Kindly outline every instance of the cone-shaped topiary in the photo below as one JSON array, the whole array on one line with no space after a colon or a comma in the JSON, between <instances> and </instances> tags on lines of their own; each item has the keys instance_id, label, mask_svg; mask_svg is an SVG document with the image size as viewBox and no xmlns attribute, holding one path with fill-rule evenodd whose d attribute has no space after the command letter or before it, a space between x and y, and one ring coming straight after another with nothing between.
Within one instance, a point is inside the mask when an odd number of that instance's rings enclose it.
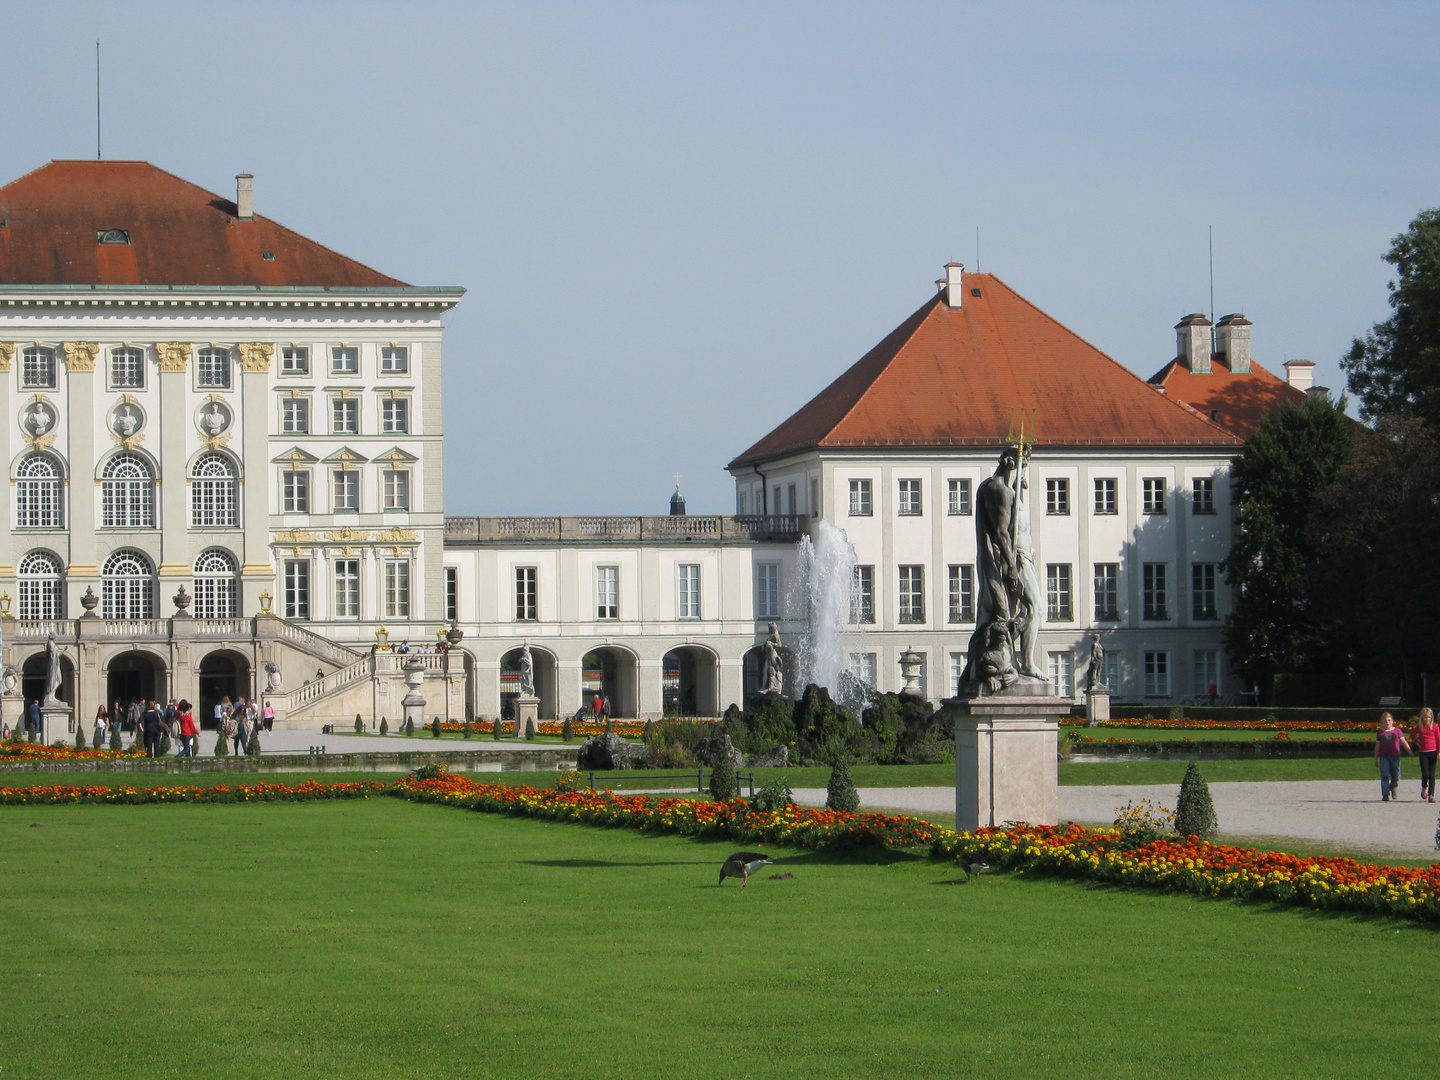
<instances>
[{"instance_id":1,"label":"cone-shaped topiary","mask_svg":"<svg viewBox=\"0 0 1440 1080\"><path fill-rule=\"evenodd\" d=\"M414 734L415 728L413 717L407 717L404 726L404 735L411 738Z\"/></svg>"},{"instance_id":2,"label":"cone-shaped topiary","mask_svg":"<svg viewBox=\"0 0 1440 1080\"><path fill-rule=\"evenodd\" d=\"M364 723L360 715L357 712L354 722L354 730L358 733L364 733L365 729Z\"/></svg>"},{"instance_id":3,"label":"cone-shaped topiary","mask_svg":"<svg viewBox=\"0 0 1440 1080\"><path fill-rule=\"evenodd\" d=\"M525 737L527 741L533 741L535 738L535 725L533 720L527 719L525 730Z\"/></svg>"},{"instance_id":4,"label":"cone-shaped topiary","mask_svg":"<svg viewBox=\"0 0 1440 1080\"><path fill-rule=\"evenodd\" d=\"M171 747L170 738L168 732L162 730L157 756L163 757L169 755L171 751Z\"/></svg>"},{"instance_id":5,"label":"cone-shaped topiary","mask_svg":"<svg viewBox=\"0 0 1440 1080\"><path fill-rule=\"evenodd\" d=\"M432 737L437 739L441 738L441 722L438 716L432 719L431 730Z\"/></svg>"},{"instance_id":6,"label":"cone-shaped topiary","mask_svg":"<svg viewBox=\"0 0 1440 1080\"><path fill-rule=\"evenodd\" d=\"M654 720L647 720L643 731L642 740L648 747L654 728Z\"/></svg>"},{"instance_id":7,"label":"cone-shaped topiary","mask_svg":"<svg viewBox=\"0 0 1440 1080\"><path fill-rule=\"evenodd\" d=\"M86 747L86 741L82 725L77 722L76 726L75 741L75 748L78 750L84 750Z\"/></svg>"},{"instance_id":8,"label":"cone-shaped topiary","mask_svg":"<svg viewBox=\"0 0 1440 1080\"><path fill-rule=\"evenodd\" d=\"M604 735L614 735L614 727L613 720L607 717L604 729Z\"/></svg>"},{"instance_id":9,"label":"cone-shaped topiary","mask_svg":"<svg viewBox=\"0 0 1440 1080\"><path fill-rule=\"evenodd\" d=\"M827 787L826 809L855 814L859 809L860 801L852 780L846 759L841 757L835 760Z\"/></svg>"},{"instance_id":10,"label":"cone-shaped topiary","mask_svg":"<svg viewBox=\"0 0 1440 1080\"><path fill-rule=\"evenodd\" d=\"M259 756L261 751L258 733L255 727L251 727L245 749L246 756Z\"/></svg>"},{"instance_id":11,"label":"cone-shaped topiary","mask_svg":"<svg viewBox=\"0 0 1440 1080\"><path fill-rule=\"evenodd\" d=\"M1213 835L1217 830L1218 824L1211 796L1206 783L1193 759L1188 765L1180 787L1175 815L1175 832L1183 836L1195 836L1203 839Z\"/></svg>"},{"instance_id":12,"label":"cone-shaped topiary","mask_svg":"<svg viewBox=\"0 0 1440 1080\"><path fill-rule=\"evenodd\" d=\"M380 724L379 731L382 736L388 735L389 728L388 727L388 720L383 715Z\"/></svg>"},{"instance_id":13,"label":"cone-shaped topiary","mask_svg":"<svg viewBox=\"0 0 1440 1080\"><path fill-rule=\"evenodd\" d=\"M120 751L122 748L121 734L117 723L111 727L109 741L109 749L113 751Z\"/></svg>"},{"instance_id":14,"label":"cone-shaped topiary","mask_svg":"<svg viewBox=\"0 0 1440 1080\"><path fill-rule=\"evenodd\" d=\"M102 727L97 724L94 729L92 740L92 748L96 750L102 749L103 744Z\"/></svg>"},{"instance_id":15,"label":"cone-shaped topiary","mask_svg":"<svg viewBox=\"0 0 1440 1080\"><path fill-rule=\"evenodd\" d=\"M728 761L720 764L712 770L710 779L709 790L712 797L715 801L727 801L738 796L737 772Z\"/></svg>"},{"instance_id":16,"label":"cone-shaped topiary","mask_svg":"<svg viewBox=\"0 0 1440 1080\"><path fill-rule=\"evenodd\" d=\"M464 724L463 729L463 738L467 740L471 739L473 734L473 728L471 722L467 719Z\"/></svg>"},{"instance_id":17,"label":"cone-shaped topiary","mask_svg":"<svg viewBox=\"0 0 1440 1080\"><path fill-rule=\"evenodd\" d=\"M223 732L220 732L217 737L217 741L214 748L214 756L221 757L229 755L229 741Z\"/></svg>"},{"instance_id":18,"label":"cone-shaped topiary","mask_svg":"<svg viewBox=\"0 0 1440 1080\"><path fill-rule=\"evenodd\" d=\"M497 741L501 739L502 735L502 722L500 718L496 717L492 725L492 739Z\"/></svg>"},{"instance_id":19,"label":"cone-shaped topiary","mask_svg":"<svg viewBox=\"0 0 1440 1080\"><path fill-rule=\"evenodd\" d=\"M566 743L572 742L574 737L574 727L572 718L567 717L562 726L562 741Z\"/></svg>"}]
</instances>

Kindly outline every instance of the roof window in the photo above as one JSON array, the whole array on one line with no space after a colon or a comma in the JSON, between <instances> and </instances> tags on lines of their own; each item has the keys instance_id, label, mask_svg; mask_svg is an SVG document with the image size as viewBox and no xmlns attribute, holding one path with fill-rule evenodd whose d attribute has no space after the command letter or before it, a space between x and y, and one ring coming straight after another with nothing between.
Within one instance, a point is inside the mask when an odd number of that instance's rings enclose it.
<instances>
[{"instance_id":1,"label":"roof window","mask_svg":"<svg viewBox=\"0 0 1440 1080\"><path fill-rule=\"evenodd\" d=\"M972 297L977 298L981 298L981 289L972 287L971 292Z\"/></svg>"},{"instance_id":2,"label":"roof window","mask_svg":"<svg viewBox=\"0 0 1440 1080\"><path fill-rule=\"evenodd\" d=\"M267 261L275 261L275 256L274 252L267 251L261 253L262 260Z\"/></svg>"},{"instance_id":3,"label":"roof window","mask_svg":"<svg viewBox=\"0 0 1440 1080\"><path fill-rule=\"evenodd\" d=\"M120 229L105 229L97 231L97 243L104 245L129 245L131 241L128 231Z\"/></svg>"}]
</instances>

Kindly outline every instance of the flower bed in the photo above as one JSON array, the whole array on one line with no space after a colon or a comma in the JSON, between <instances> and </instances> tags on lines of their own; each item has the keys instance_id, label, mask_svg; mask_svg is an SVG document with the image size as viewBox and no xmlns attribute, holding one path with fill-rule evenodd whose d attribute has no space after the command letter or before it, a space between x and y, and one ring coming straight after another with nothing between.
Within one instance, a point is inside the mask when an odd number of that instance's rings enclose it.
<instances>
[{"instance_id":1,"label":"flower bed","mask_svg":"<svg viewBox=\"0 0 1440 1080\"><path fill-rule=\"evenodd\" d=\"M1370 740L1334 736L1326 738L1292 739L1288 732L1279 732L1265 738L1200 740L1188 738L1164 740L1110 737L1102 739L1076 733L1071 733L1071 747L1074 752L1110 756L1141 754L1162 757L1190 757L1201 756L1230 759L1246 758L1357 757L1369 756L1374 750Z\"/></svg>"},{"instance_id":2,"label":"flower bed","mask_svg":"<svg viewBox=\"0 0 1440 1080\"><path fill-rule=\"evenodd\" d=\"M300 784L259 783L251 785L179 786L145 787L87 785L83 786L41 785L22 787L0 787L0 805L113 804L132 805L162 803L224 803L270 801L307 801L329 799L365 798L384 791L388 786L380 782L321 783L308 779Z\"/></svg>"},{"instance_id":3,"label":"flower bed","mask_svg":"<svg viewBox=\"0 0 1440 1080\"><path fill-rule=\"evenodd\" d=\"M624 738L639 738L644 734L645 722L629 720L625 721L612 721L614 732ZM586 738L603 735L606 724L589 721L572 722L572 730L575 737ZM560 737L563 733L563 721L544 720L537 723L537 735ZM471 725L472 732L478 735L492 735L494 726L494 721L473 721ZM441 731L449 733L463 733L465 722L441 721ZM502 721L502 732L514 733L516 725L514 721ZM423 730L417 727L417 734L424 734Z\"/></svg>"},{"instance_id":4,"label":"flower bed","mask_svg":"<svg viewBox=\"0 0 1440 1080\"><path fill-rule=\"evenodd\" d=\"M1297 720L1293 721L1277 721L1257 720L1251 721L1187 719L1131 719L1114 718L1099 722L1097 727L1183 730L1187 729L1200 730L1321 731L1374 732L1378 726L1375 722L1344 719L1320 721ZM1075 725L1084 725L1083 719L1076 719Z\"/></svg>"},{"instance_id":5,"label":"flower bed","mask_svg":"<svg viewBox=\"0 0 1440 1080\"><path fill-rule=\"evenodd\" d=\"M125 759L144 758L146 754L143 747L118 751L106 749L79 749L72 747L47 746L40 743L5 741L0 743L0 761L70 761L108 759Z\"/></svg>"}]
</instances>

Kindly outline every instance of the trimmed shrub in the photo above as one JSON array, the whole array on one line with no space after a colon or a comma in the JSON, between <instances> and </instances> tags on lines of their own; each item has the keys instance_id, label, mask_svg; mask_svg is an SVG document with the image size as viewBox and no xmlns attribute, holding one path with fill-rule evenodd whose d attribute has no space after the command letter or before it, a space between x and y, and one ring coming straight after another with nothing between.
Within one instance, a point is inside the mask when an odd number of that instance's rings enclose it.
<instances>
[{"instance_id":1,"label":"trimmed shrub","mask_svg":"<svg viewBox=\"0 0 1440 1080\"><path fill-rule=\"evenodd\" d=\"M436 739L441 738L441 723L438 716L432 719L431 730L432 737Z\"/></svg>"},{"instance_id":2,"label":"trimmed shrub","mask_svg":"<svg viewBox=\"0 0 1440 1080\"><path fill-rule=\"evenodd\" d=\"M407 737L413 737L415 729L414 721L412 717L407 717L404 726L404 735Z\"/></svg>"},{"instance_id":3,"label":"trimmed shrub","mask_svg":"<svg viewBox=\"0 0 1440 1080\"><path fill-rule=\"evenodd\" d=\"M614 724L612 719L607 717L605 724L604 733L606 735L614 735Z\"/></svg>"},{"instance_id":4,"label":"trimmed shrub","mask_svg":"<svg viewBox=\"0 0 1440 1080\"><path fill-rule=\"evenodd\" d=\"M826 809L850 813L858 813L860 801L852 780L846 759L841 756L835 760L827 786Z\"/></svg>"},{"instance_id":5,"label":"trimmed shrub","mask_svg":"<svg viewBox=\"0 0 1440 1080\"><path fill-rule=\"evenodd\" d=\"M709 790L712 797L715 801L727 801L738 796L738 782L736 769L727 762L713 769L710 777Z\"/></svg>"},{"instance_id":6,"label":"trimmed shrub","mask_svg":"<svg viewBox=\"0 0 1440 1080\"><path fill-rule=\"evenodd\" d=\"M102 749L103 743L102 730L98 723L94 729L92 740L92 748L96 750Z\"/></svg>"},{"instance_id":7,"label":"trimmed shrub","mask_svg":"<svg viewBox=\"0 0 1440 1080\"><path fill-rule=\"evenodd\" d=\"M1188 765L1180 787L1175 814L1175 831L1182 836L1195 836L1204 840L1213 835L1219 827L1210 793L1196 763L1192 760Z\"/></svg>"},{"instance_id":8,"label":"trimmed shrub","mask_svg":"<svg viewBox=\"0 0 1440 1080\"><path fill-rule=\"evenodd\" d=\"M653 720L646 719L645 726L642 735L642 741L648 745L654 730L655 724Z\"/></svg>"},{"instance_id":9,"label":"trimmed shrub","mask_svg":"<svg viewBox=\"0 0 1440 1080\"><path fill-rule=\"evenodd\" d=\"M255 726L252 726L245 748L245 756L259 756L261 751L260 742L258 738L258 733Z\"/></svg>"},{"instance_id":10,"label":"trimmed shrub","mask_svg":"<svg viewBox=\"0 0 1440 1080\"><path fill-rule=\"evenodd\" d=\"M389 728L388 725L388 721L386 717L382 716L379 728L379 733L383 736L388 735Z\"/></svg>"},{"instance_id":11,"label":"trimmed shrub","mask_svg":"<svg viewBox=\"0 0 1440 1080\"><path fill-rule=\"evenodd\" d=\"M75 735L75 741L74 745L77 750L82 750L86 749L86 740L82 725L77 721Z\"/></svg>"},{"instance_id":12,"label":"trimmed shrub","mask_svg":"<svg viewBox=\"0 0 1440 1080\"><path fill-rule=\"evenodd\" d=\"M109 740L109 749L113 751L120 751L122 748L122 743L119 725L117 724L111 726Z\"/></svg>"},{"instance_id":13,"label":"trimmed shrub","mask_svg":"<svg viewBox=\"0 0 1440 1080\"><path fill-rule=\"evenodd\" d=\"M571 792L584 790L588 787L584 773L577 769L566 769L558 773L555 787L557 791Z\"/></svg>"},{"instance_id":14,"label":"trimmed shrub","mask_svg":"<svg viewBox=\"0 0 1440 1080\"><path fill-rule=\"evenodd\" d=\"M168 732L162 730L158 750L157 756L163 757L169 755L171 751L171 744Z\"/></svg>"},{"instance_id":15,"label":"trimmed shrub","mask_svg":"<svg viewBox=\"0 0 1440 1080\"><path fill-rule=\"evenodd\" d=\"M574 737L574 727L572 718L567 717L563 723L562 728L562 741L566 743L572 742Z\"/></svg>"},{"instance_id":16,"label":"trimmed shrub","mask_svg":"<svg viewBox=\"0 0 1440 1080\"><path fill-rule=\"evenodd\" d=\"M464 724L462 732L463 738L467 740L471 739L473 735L473 728L471 722L467 719Z\"/></svg>"},{"instance_id":17,"label":"trimmed shrub","mask_svg":"<svg viewBox=\"0 0 1440 1080\"><path fill-rule=\"evenodd\" d=\"M784 778L777 778L759 789L750 800L751 809L763 812L774 812L794 803L792 790Z\"/></svg>"},{"instance_id":18,"label":"trimmed shrub","mask_svg":"<svg viewBox=\"0 0 1440 1080\"><path fill-rule=\"evenodd\" d=\"M357 713L354 720L354 729L356 733L364 733L365 729L365 726L359 713Z\"/></svg>"},{"instance_id":19,"label":"trimmed shrub","mask_svg":"<svg viewBox=\"0 0 1440 1080\"><path fill-rule=\"evenodd\" d=\"M229 745L229 741L223 732L217 733L217 740L213 751L214 756L221 757L228 756L230 752Z\"/></svg>"},{"instance_id":20,"label":"trimmed shrub","mask_svg":"<svg viewBox=\"0 0 1440 1080\"><path fill-rule=\"evenodd\" d=\"M503 724L501 718L497 716L494 720L492 726L492 739L496 741L501 740L503 732L502 730Z\"/></svg>"}]
</instances>

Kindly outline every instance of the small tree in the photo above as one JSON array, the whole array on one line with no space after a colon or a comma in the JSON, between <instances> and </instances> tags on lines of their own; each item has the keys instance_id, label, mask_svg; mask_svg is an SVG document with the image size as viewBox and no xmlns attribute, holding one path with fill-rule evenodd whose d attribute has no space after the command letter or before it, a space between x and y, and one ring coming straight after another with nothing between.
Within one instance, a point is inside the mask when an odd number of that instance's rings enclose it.
<instances>
[{"instance_id":1,"label":"small tree","mask_svg":"<svg viewBox=\"0 0 1440 1080\"><path fill-rule=\"evenodd\" d=\"M502 722L501 718L497 716L494 720L492 726L492 739L497 741L501 739L502 735Z\"/></svg>"},{"instance_id":2,"label":"small tree","mask_svg":"<svg viewBox=\"0 0 1440 1080\"><path fill-rule=\"evenodd\" d=\"M607 717L604 729L604 734L608 736L614 734L614 723L612 719Z\"/></svg>"},{"instance_id":3,"label":"small tree","mask_svg":"<svg viewBox=\"0 0 1440 1080\"><path fill-rule=\"evenodd\" d=\"M77 721L75 735L75 749L82 750L86 749L86 740L82 725Z\"/></svg>"},{"instance_id":4,"label":"small tree","mask_svg":"<svg viewBox=\"0 0 1440 1080\"><path fill-rule=\"evenodd\" d=\"M171 743L168 731L162 731L158 749L157 756L161 757L168 756L171 751Z\"/></svg>"},{"instance_id":5,"label":"small tree","mask_svg":"<svg viewBox=\"0 0 1440 1080\"><path fill-rule=\"evenodd\" d=\"M260 743L258 737L258 733L255 727L251 727L245 749L246 756L259 756L261 751Z\"/></svg>"},{"instance_id":6,"label":"small tree","mask_svg":"<svg viewBox=\"0 0 1440 1080\"><path fill-rule=\"evenodd\" d=\"M407 716L404 727L404 735L407 737L413 737L415 729L413 718Z\"/></svg>"},{"instance_id":7,"label":"small tree","mask_svg":"<svg viewBox=\"0 0 1440 1080\"><path fill-rule=\"evenodd\" d=\"M357 713L354 720L354 729L356 733L364 733L365 730L365 726L360 714Z\"/></svg>"},{"instance_id":8,"label":"small tree","mask_svg":"<svg viewBox=\"0 0 1440 1080\"><path fill-rule=\"evenodd\" d=\"M562 727L562 741L566 743L572 742L574 737L574 727L572 718L568 717L564 720Z\"/></svg>"},{"instance_id":9,"label":"small tree","mask_svg":"<svg viewBox=\"0 0 1440 1080\"><path fill-rule=\"evenodd\" d=\"M109 749L117 752L122 749L122 741L119 726L120 725L116 724L111 726L109 741Z\"/></svg>"},{"instance_id":10,"label":"small tree","mask_svg":"<svg viewBox=\"0 0 1440 1080\"><path fill-rule=\"evenodd\" d=\"M441 738L441 722L438 716L432 719L431 730L432 737L437 739Z\"/></svg>"},{"instance_id":11,"label":"small tree","mask_svg":"<svg viewBox=\"0 0 1440 1080\"><path fill-rule=\"evenodd\" d=\"M525 737L527 741L534 741L536 733L534 721L527 718L525 730Z\"/></svg>"},{"instance_id":12,"label":"small tree","mask_svg":"<svg viewBox=\"0 0 1440 1080\"><path fill-rule=\"evenodd\" d=\"M102 749L104 741L101 726L97 724L94 729L92 740L92 748L96 750Z\"/></svg>"},{"instance_id":13,"label":"small tree","mask_svg":"<svg viewBox=\"0 0 1440 1080\"><path fill-rule=\"evenodd\" d=\"M725 760L712 769L710 780L709 790L713 800L722 802L738 797L738 782L736 770L729 760Z\"/></svg>"},{"instance_id":14,"label":"small tree","mask_svg":"<svg viewBox=\"0 0 1440 1080\"><path fill-rule=\"evenodd\" d=\"M857 812L860 804L859 797L852 780L847 761L843 756L835 760L827 786L826 809L849 813Z\"/></svg>"},{"instance_id":15,"label":"small tree","mask_svg":"<svg viewBox=\"0 0 1440 1080\"><path fill-rule=\"evenodd\" d=\"M228 756L230 751L229 746L229 741L222 730L217 736L217 740L214 749L214 756L221 757Z\"/></svg>"},{"instance_id":16,"label":"small tree","mask_svg":"<svg viewBox=\"0 0 1440 1080\"><path fill-rule=\"evenodd\" d=\"M379 733L383 736L388 735L389 728L388 727L388 721L386 717L382 716L379 728Z\"/></svg>"},{"instance_id":17,"label":"small tree","mask_svg":"<svg viewBox=\"0 0 1440 1080\"><path fill-rule=\"evenodd\" d=\"M473 726L468 718L463 725L463 738L467 740L471 739L473 734Z\"/></svg>"},{"instance_id":18,"label":"small tree","mask_svg":"<svg viewBox=\"0 0 1440 1080\"><path fill-rule=\"evenodd\" d=\"M1194 836L1204 839L1213 835L1219 828L1210 792L1194 760L1188 763L1180 788L1175 815L1175 831L1182 836Z\"/></svg>"}]
</instances>

